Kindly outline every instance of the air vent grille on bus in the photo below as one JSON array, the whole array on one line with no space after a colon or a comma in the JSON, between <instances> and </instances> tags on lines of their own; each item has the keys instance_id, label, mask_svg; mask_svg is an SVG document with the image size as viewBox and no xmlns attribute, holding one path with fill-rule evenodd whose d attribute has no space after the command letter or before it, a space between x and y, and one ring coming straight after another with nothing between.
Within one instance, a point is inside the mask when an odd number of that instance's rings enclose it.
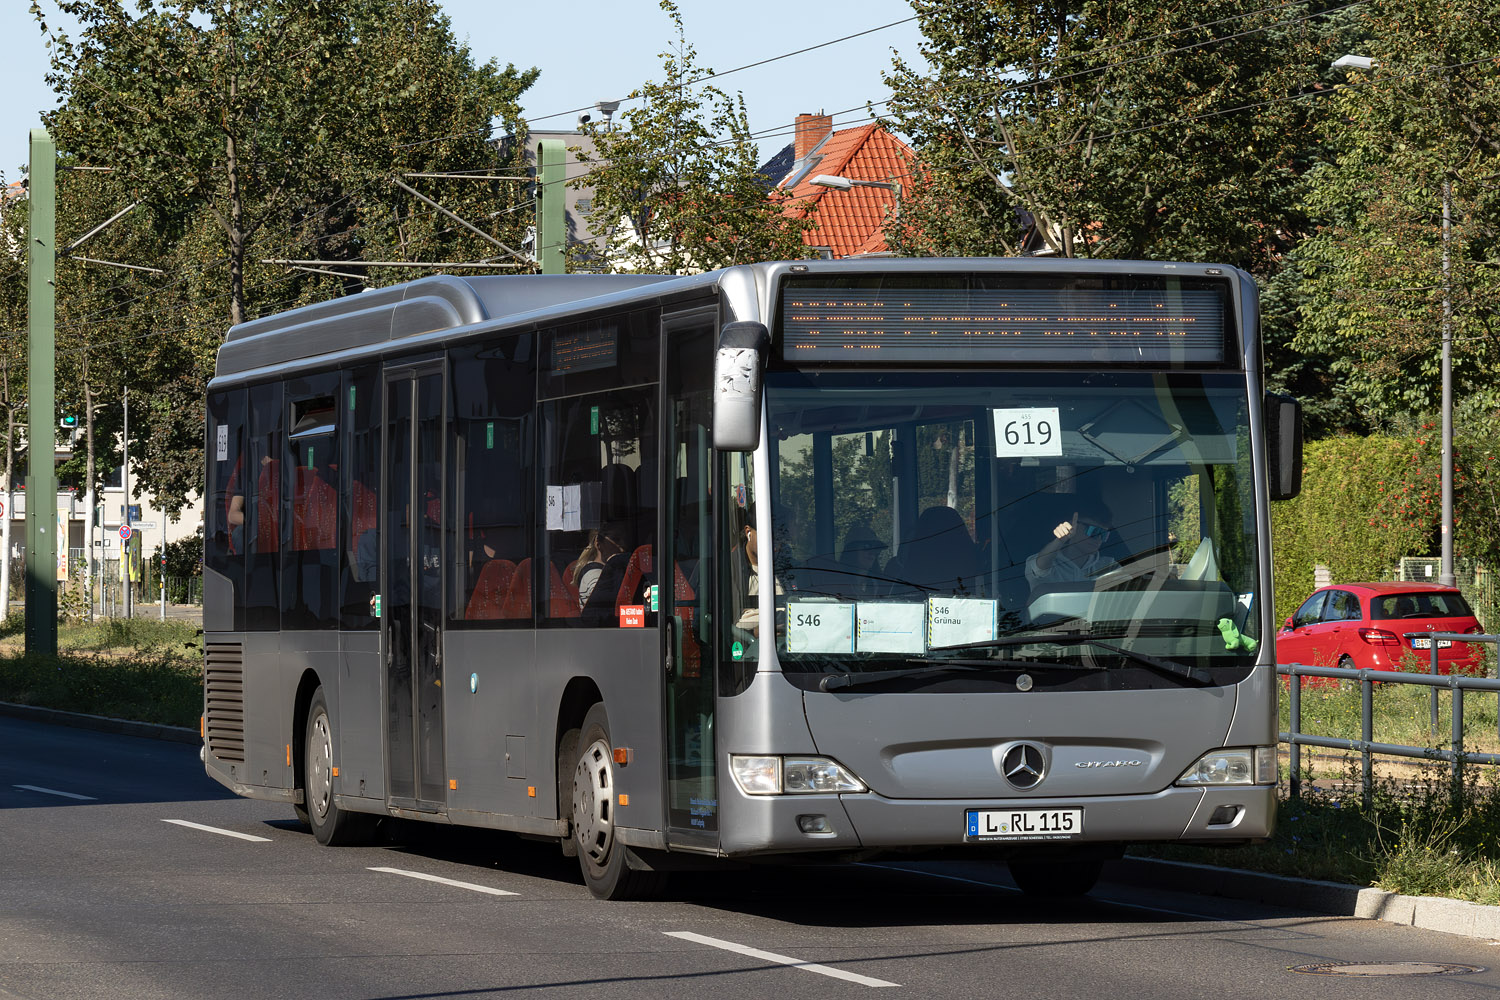
<instances>
[{"instance_id":1,"label":"air vent grille on bus","mask_svg":"<svg viewBox=\"0 0 1500 1000\"><path fill-rule=\"evenodd\" d=\"M207 643L205 649L205 725L208 751L220 760L240 762L245 761L244 698L242 645L238 643Z\"/></svg>"}]
</instances>

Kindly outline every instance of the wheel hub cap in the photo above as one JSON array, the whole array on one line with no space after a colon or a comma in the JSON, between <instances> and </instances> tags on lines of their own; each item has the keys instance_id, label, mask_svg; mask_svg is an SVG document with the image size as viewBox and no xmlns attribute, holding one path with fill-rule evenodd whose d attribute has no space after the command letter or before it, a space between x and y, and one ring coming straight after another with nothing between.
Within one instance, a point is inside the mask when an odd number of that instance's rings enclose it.
<instances>
[{"instance_id":1,"label":"wheel hub cap","mask_svg":"<svg viewBox=\"0 0 1500 1000\"><path fill-rule=\"evenodd\" d=\"M601 740L587 747L580 756L573 778L573 820L579 849L587 854L596 864L602 864L608 856L612 845L614 788L612 755L608 744Z\"/></svg>"},{"instance_id":2,"label":"wheel hub cap","mask_svg":"<svg viewBox=\"0 0 1500 1000\"><path fill-rule=\"evenodd\" d=\"M312 737L307 748L308 758L308 769L306 793L308 808L321 820L327 813L331 797L332 759L330 729L326 715L320 714L314 719Z\"/></svg>"}]
</instances>

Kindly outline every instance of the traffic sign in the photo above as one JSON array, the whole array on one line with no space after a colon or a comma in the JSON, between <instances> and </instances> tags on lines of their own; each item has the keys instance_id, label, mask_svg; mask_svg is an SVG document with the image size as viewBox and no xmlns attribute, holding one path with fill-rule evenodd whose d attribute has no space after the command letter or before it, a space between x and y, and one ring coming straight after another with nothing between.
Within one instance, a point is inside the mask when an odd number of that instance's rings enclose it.
<instances>
[{"instance_id":1,"label":"traffic sign","mask_svg":"<svg viewBox=\"0 0 1500 1000\"><path fill-rule=\"evenodd\" d=\"M147 530L154 530L158 528L158 523L153 521L132 521L131 525L133 532L139 532Z\"/></svg>"},{"instance_id":2,"label":"traffic sign","mask_svg":"<svg viewBox=\"0 0 1500 1000\"><path fill-rule=\"evenodd\" d=\"M128 541L132 534L132 527L128 524L122 524L119 529L119 537L123 540Z\"/></svg>"}]
</instances>

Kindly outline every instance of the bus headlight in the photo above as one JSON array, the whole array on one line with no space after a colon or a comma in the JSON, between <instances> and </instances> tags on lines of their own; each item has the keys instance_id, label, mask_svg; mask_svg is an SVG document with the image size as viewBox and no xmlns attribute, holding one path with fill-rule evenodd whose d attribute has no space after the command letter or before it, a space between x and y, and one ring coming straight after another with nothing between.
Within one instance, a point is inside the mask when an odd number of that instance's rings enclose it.
<instances>
[{"instance_id":1,"label":"bus headlight","mask_svg":"<svg viewBox=\"0 0 1500 1000\"><path fill-rule=\"evenodd\" d=\"M730 770L741 790L750 795L855 793L868 791L864 783L841 765L829 758L734 755L730 754Z\"/></svg>"},{"instance_id":2,"label":"bus headlight","mask_svg":"<svg viewBox=\"0 0 1500 1000\"><path fill-rule=\"evenodd\" d=\"M1204 755L1181 775L1176 784L1190 786L1275 784L1277 779L1276 747L1249 748L1216 750Z\"/></svg>"}]
</instances>

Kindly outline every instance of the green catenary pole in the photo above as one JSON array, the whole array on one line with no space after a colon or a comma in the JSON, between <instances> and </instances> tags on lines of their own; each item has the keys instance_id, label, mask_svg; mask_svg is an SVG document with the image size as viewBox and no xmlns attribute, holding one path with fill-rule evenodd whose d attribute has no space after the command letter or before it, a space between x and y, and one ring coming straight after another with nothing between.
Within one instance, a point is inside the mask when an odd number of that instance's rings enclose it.
<instances>
[{"instance_id":1,"label":"green catenary pole","mask_svg":"<svg viewBox=\"0 0 1500 1000\"><path fill-rule=\"evenodd\" d=\"M56 147L45 129L33 129L30 134L30 157L28 183L29 239L28 246L29 284L29 415L26 532L26 653L51 656L57 652L57 557L58 553L55 467L55 237Z\"/></svg>"},{"instance_id":2,"label":"green catenary pole","mask_svg":"<svg viewBox=\"0 0 1500 1000\"><path fill-rule=\"evenodd\" d=\"M543 274L565 274L565 241L566 225L565 144L556 140L542 140L538 142L537 165L537 180L536 253Z\"/></svg>"}]
</instances>

